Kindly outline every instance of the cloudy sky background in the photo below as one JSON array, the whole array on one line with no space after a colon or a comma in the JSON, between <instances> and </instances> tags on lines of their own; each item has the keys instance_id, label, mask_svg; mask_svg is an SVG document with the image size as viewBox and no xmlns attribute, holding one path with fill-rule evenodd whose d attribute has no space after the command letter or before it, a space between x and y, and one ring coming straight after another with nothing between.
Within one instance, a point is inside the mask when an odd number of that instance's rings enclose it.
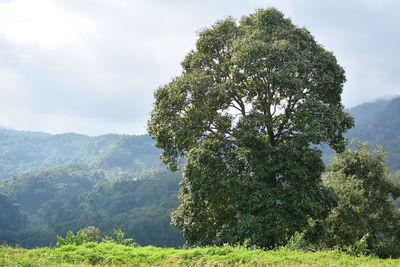
<instances>
[{"instance_id":1,"label":"cloudy sky background","mask_svg":"<svg viewBox=\"0 0 400 267\"><path fill-rule=\"evenodd\" d=\"M153 91L159 86L168 82L181 71L180 64L187 52L194 47L197 31L229 15L238 18L253 12L258 8L277 7L297 25L307 27L319 42L336 55L339 62L346 70L347 82L344 87L343 102L347 108L377 98L400 94L400 55L399 51L400 37L400 1L394 0L275 0L252 1L232 0L208 0L204 1L174 0L16 0L7 1L0 0L0 126L14 129L40 131L55 133L74 132L92 135L112 133L131 134L143 134L153 101Z\"/></svg>"}]
</instances>

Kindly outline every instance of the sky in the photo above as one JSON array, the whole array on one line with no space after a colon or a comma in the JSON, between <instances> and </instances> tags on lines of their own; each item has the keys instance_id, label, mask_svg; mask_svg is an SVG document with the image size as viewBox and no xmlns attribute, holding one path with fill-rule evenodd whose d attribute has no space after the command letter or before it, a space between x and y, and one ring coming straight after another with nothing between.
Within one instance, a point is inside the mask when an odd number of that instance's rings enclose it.
<instances>
[{"instance_id":1,"label":"sky","mask_svg":"<svg viewBox=\"0 0 400 267\"><path fill-rule=\"evenodd\" d=\"M215 21L231 16L238 19L260 8L274 7L280 10L299 27L306 27L320 44L335 54L340 65L345 69L347 78L342 97L345 106L350 107L379 98L400 94L400 55L399 51L400 37L400 0L253 0L249 1L235 0L63 0L0 0L0 127L54 133L73 132L90 135L98 135L111 133L128 134L144 134L152 106L154 90L170 81L181 72L180 64L188 52L195 47L195 42L199 31L212 25Z\"/></svg>"}]
</instances>

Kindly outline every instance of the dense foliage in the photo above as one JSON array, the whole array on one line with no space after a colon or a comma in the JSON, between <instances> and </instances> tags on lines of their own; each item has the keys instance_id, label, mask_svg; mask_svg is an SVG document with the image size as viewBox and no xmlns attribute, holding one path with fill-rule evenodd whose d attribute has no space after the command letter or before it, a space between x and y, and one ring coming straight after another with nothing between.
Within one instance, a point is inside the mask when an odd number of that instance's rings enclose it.
<instances>
[{"instance_id":1,"label":"dense foliage","mask_svg":"<svg viewBox=\"0 0 400 267\"><path fill-rule=\"evenodd\" d=\"M343 111L340 95L345 78L343 69L338 65L333 54L322 48L306 29L296 27L277 10L268 8L242 18L239 23L230 18L220 21L200 33L194 50L188 54L182 64L183 70L182 74L155 92L155 104L148 125L149 134L155 139L157 146L163 149L162 159L173 170L177 168L179 159L185 158L187 162L180 193L182 203L173 215L173 223L190 243L217 244L242 242L248 238L254 244L264 247L282 245L297 231L307 228L309 220L319 220L327 216L332 200L321 182L321 174L324 168L319 151L309 146L325 142L338 151L344 150L343 133L352 126L352 118Z\"/></svg>"},{"instance_id":2,"label":"dense foliage","mask_svg":"<svg viewBox=\"0 0 400 267\"><path fill-rule=\"evenodd\" d=\"M56 234L64 235L68 230L77 231L82 228L92 225L99 227L103 234L112 234L114 228L121 228L128 236L133 237L142 244L151 244L161 246L179 246L183 244L183 240L178 231L170 226L170 212L178 206L177 191L181 175L162 171L156 171L145 173L133 173L118 171L95 169L82 165L72 164L24 174L5 181L0 185L0 191L12 197L15 202L11 205L7 200L3 206L8 211L3 213L5 223L14 223L15 228L3 232L0 238L10 244L18 244L24 247L31 247L55 244ZM19 205L28 216L24 217L18 216ZM18 227L16 221L22 218L28 223Z\"/></svg>"},{"instance_id":3,"label":"dense foliage","mask_svg":"<svg viewBox=\"0 0 400 267\"><path fill-rule=\"evenodd\" d=\"M39 171L23 174L15 177L11 179L5 180L0 184L0 191L15 199L21 206L23 210L31 214L36 212L48 201L54 199L61 201L67 200L91 190L95 183L100 180L104 180L105 176L103 171L99 170L90 169L83 165L65 165L67 166L54 167Z\"/></svg>"},{"instance_id":4,"label":"dense foliage","mask_svg":"<svg viewBox=\"0 0 400 267\"><path fill-rule=\"evenodd\" d=\"M368 144L355 141L353 144L356 150L347 150L340 154L334 156L333 161L328 167L327 178L328 185L332 188L337 200L338 204L331 212L326 221L327 233L324 240L330 247L338 246L342 247L353 244L364 236L369 236L365 239L371 252L382 257L400 257L400 249L398 245L400 242L400 211L395 208L394 200L400 196L400 184L394 178L389 176L386 161L386 155L381 148L371 151Z\"/></svg>"},{"instance_id":5,"label":"dense foliage","mask_svg":"<svg viewBox=\"0 0 400 267\"><path fill-rule=\"evenodd\" d=\"M120 180L113 183L100 186L96 189L77 198L66 201L55 199L46 203L41 210L41 214L47 221L48 225L54 232L63 234L69 230L77 231L89 225L93 225L99 228L105 234L111 235L114 228L120 228L125 232L127 236L133 237L141 244L146 245L150 244L160 246L179 246L183 244L183 240L178 231L170 226L170 220L169 213L178 206L177 194L180 175L166 172L161 172L154 174L149 174L135 179L124 180Z\"/></svg>"},{"instance_id":6,"label":"dense foliage","mask_svg":"<svg viewBox=\"0 0 400 267\"><path fill-rule=\"evenodd\" d=\"M27 220L26 215L22 213L18 204L14 202L8 197L5 195L0 193L0 241L12 243L14 240L14 233L21 230L26 224Z\"/></svg>"},{"instance_id":7,"label":"dense foliage","mask_svg":"<svg viewBox=\"0 0 400 267\"><path fill-rule=\"evenodd\" d=\"M103 234L112 235L112 229L116 227L122 227L128 238L133 237L141 244L150 244L162 246L181 246L184 241L177 231L169 226L169 213L179 205L176 197L181 174L174 175L163 172L151 172L144 174L125 172L118 168L104 170L89 166L73 164L69 164L58 167L28 173L0 182L0 190L4 195L0 196L1 222L0 240L9 244L19 244L24 247L31 247L51 245L56 245L55 234L65 235L68 230L77 231L82 228L95 224L100 227ZM380 207L379 199L371 204L364 198L359 198L366 189L359 188L361 183L352 178L337 176L337 172L331 172L330 177L337 177L336 201L339 205L329 217L330 228L325 230L342 235L344 231L334 231L335 227L342 226L345 222L350 228L354 226L355 231L351 230L353 236L343 241L338 241L338 236L332 235L324 240L327 247L339 243L345 247L357 248L364 233L376 226L365 228L366 222L370 221L368 212L362 210L369 205ZM389 255L391 248L383 243L374 243L372 239L373 235L369 235L367 239L368 243L367 251L381 255ZM361 160L354 159L361 169L367 166L373 166L376 171L383 170L382 161L383 157L380 152L375 165L367 164L362 166ZM319 220L314 229L309 230L306 235L308 244L304 247L314 247L310 233L315 230L319 232L324 230ZM339 216L339 210L345 213L347 209L358 210L358 220L353 220L351 215L348 220L343 214ZM375 109L368 103L368 108L373 114L364 120L366 124L372 123ZM351 205L343 205L347 201L345 197L358 200ZM389 100L380 109L385 110L389 105L394 100ZM389 216L383 220L381 225L391 220ZM26 133L14 132L18 136L26 136ZM359 154L346 152L348 157ZM363 227L358 227L359 218L362 222ZM377 212L370 212L371 216L377 216ZM358 118L351 108L349 112ZM387 177L383 171L379 177ZM367 217L361 218L361 212ZM244 193L250 195L251 190ZM366 159L370 158L363 152ZM393 120L399 119L394 116ZM389 162L391 156L389 152Z\"/></svg>"}]
</instances>

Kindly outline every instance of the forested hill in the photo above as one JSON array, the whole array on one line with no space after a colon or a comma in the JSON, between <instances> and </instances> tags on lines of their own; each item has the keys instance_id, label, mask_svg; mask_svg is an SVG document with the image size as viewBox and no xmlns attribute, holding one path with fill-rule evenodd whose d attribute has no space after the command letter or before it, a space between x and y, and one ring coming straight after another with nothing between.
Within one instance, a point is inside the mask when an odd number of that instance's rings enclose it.
<instances>
[{"instance_id":1,"label":"forested hill","mask_svg":"<svg viewBox=\"0 0 400 267\"><path fill-rule=\"evenodd\" d=\"M147 135L136 136L132 135L119 135L111 134L93 137L72 133L52 135L47 133L11 130L0 127L0 180L30 171L72 163L85 164L94 168L99 168L104 170L117 168L129 171L139 171L163 167L159 159L160 150L155 148L153 140ZM345 135L349 139L356 138L376 144L381 144L389 154L388 161L389 165L392 170L400 169L400 97L367 103L345 110L355 118L355 126ZM326 160L333 152L325 151Z\"/></svg>"},{"instance_id":2,"label":"forested hill","mask_svg":"<svg viewBox=\"0 0 400 267\"><path fill-rule=\"evenodd\" d=\"M102 235L111 235L114 228L121 228L127 235L144 245L150 244L160 246L180 246L184 242L180 233L170 226L170 212L178 207L178 186L182 174L163 171L151 171L135 173L113 170L104 170L91 168L80 164L69 164L28 173L0 181L0 239L0 243L15 244L25 247L48 246L56 242L56 234L65 235L67 230L77 231L90 225L100 228Z\"/></svg>"},{"instance_id":3,"label":"forested hill","mask_svg":"<svg viewBox=\"0 0 400 267\"><path fill-rule=\"evenodd\" d=\"M42 132L24 131L15 130L11 129L7 129L7 128L0 127L0 132L1 134L16 135L34 136L49 136L52 134Z\"/></svg>"},{"instance_id":4,"label":"forested hill","mask_svg":"<svg viewBox=\"0 0 400 267\"><path fill-rule=\"evenodd\" d=\"M83 163L95 168L108 169L119 168L123 170L137 171L157 168L161 166L159 159L160 151L154 147L154 141L147 135L136 136L111 134L94 137L71 133L52 135L43 133L9 130L0 128L0 179L11 177L29 171L39 170L45 167L51 167L61 165L68 163Z\"/></svg>"},{"instance_id":5,"label":"forested hill","mask_svg":"<svg viewBox=\"0 0 400 267\"><path fill-rule=\"evenodd\" d=\"M346 136L348 139L357 138L375 144L382 145L388 154L388 163L391 170L400 170L400 97L395 97L385 100L380 100L375 102L363 104L347 110L345 110L355 118L355 127L349 130Z\"/></svg>"},{"instance_id":6,"label":"forested hill","mask_svg":"<svg viewBox=\"0 0 400 267\"><path fill-rule=\"evenodd\" d=\"M159 158L160 150L155 147L153 141L148 135L134 136L112 134L94 137L71 133L55 135L40 133L0 129L0 212L0 243L15 244L25 247L48 246L55 243L57 233L64 236L67 230L77 231L82 228L93 225L100 228L103 236L112 234L113 228L121 228L126 234L144 245L149 244L161 246L180 246L184 242L180 233L170 226L170 212L178 206L178 186L182 174L166 172Z\"/></svg>"}]
</instances>

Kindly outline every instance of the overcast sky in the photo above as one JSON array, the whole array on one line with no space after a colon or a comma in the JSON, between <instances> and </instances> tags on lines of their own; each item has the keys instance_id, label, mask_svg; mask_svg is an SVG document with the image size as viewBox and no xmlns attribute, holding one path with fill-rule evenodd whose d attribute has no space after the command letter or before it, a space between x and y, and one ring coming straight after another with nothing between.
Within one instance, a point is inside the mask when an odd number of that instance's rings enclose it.
<instances>
[{"instance_id":1,"label":"overcast sky","mask_svg":"<svg viewBox=\"0 0 400 267\"><path fill-rule=\"evenodd\" d=\"M253 12L258 8L275 7L279 9L297 25L308 28L319 43L334 53L346 71L347 81L342 98L346 108L377 98L400 94L400 55L399 51L400 37L400 0L283 0L269 1L215 0L211 1L169 0L16 0L7 1L0 0L0 126L14 129L40 131L55 133L74 132L92 135L112 133L143 134L153 101L153 90L168 82L181 71L180 63L188 51L194 47L197 32L228 16L239 18Z\"/></svg>"}]
</instances>

